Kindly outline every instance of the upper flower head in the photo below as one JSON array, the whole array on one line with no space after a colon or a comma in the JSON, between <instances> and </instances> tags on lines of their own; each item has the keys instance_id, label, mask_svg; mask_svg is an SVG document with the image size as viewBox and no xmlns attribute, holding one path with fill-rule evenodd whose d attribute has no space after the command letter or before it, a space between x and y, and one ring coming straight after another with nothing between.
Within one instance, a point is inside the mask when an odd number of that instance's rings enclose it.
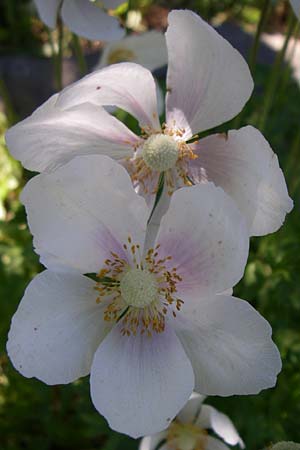
<instances>
[{"instance_id":1,"label":"upper flower head","mask_svg":"<svg viewBox=\"0 0 300 450\"><path fill-rule=\"evenodd\" d=\"M243 442L233 424L229 418L211 406L202 404L205 399L205 397L194 392L185 406L170 425L168 429L160 433L146 437L141 441L139 450L155 450L153 449L169 450L228 450L228 447L221 441L209 435L210 429L223 440L228 444L234 446L238 444L241 448L245 447Z\"/></svg>"},{"instance_id":2,"label":"upper flower head","mask_svg":"<svg viewBox=\"0 0 300 450\"><path fill-rule=\"evenodd\" d=\"M91 395L96 408L107 418L112 428L135 437L154 433L166 428L188 399L193 389L207 394L224 395L257 393L262 389L273 386L281 366L278 351L271 339L271 327L248 303L224 293L239 281L243 273L248 253L248 234L244 219L230 198L211 183L178 190L172 197L168 211L162 220L155 241L149 238L147 223L149 211L143 198L136 194L126 170L111 159L100 155L79 156L55 171L38 175L27 184L22 195L34 241L35 248L47 270L36 276L29 285L12 322L7 348L13 364L26 377L34 376L49 384L68 383L91 372ZM83 274L94 274L93 280Z\"/></svg>"},{"instance_id":3,"label":"upper flower head","mask_svg":"<svg viewBox=\"0 0 300 450\"><path fill-rule=\"evenodd\" d=\"M280 442L272 446L272 450L300 450L300 444L294 442L288 441L290 442Z\"/></svg>"},{"instance_id":4,"label":"upper flower head","mask_svg":"<svg viewBox=\"0 0 300 450\"><path fill-rule=\"evenodd\" d=\"M76 155L101 153L117 160L127 169L137 192L144 196L149 206L153 206L160 185L161 173L164 174L164 197L169 196L179 187L212 181L230 195L246 218L250 235L262 235L279 229L292 204L277 158L260 132L252 127L245 127L238 131L232 131L227 135L214 135L197 141L197 134L229 120L239 113L251 94L253 83L247 64L239 53L210 26L194 13L187 11L171 11L168 18L169 24L166 34L168 57L166 108L166 122L160 125L157 107L156 88L153 77L148 70L134 63L122 63L113 65L91 74L52 97L30 117L8 131L6 138L9 149L27 168L37 171L51 170L71 159ZM136 135L102 107L112 105L125 110L139 120L140 134Z\"/></svg>"},{"instance_id":5,"label":"upper flower head","mask_svg":"<svg viewBox=\"0 0 300 450\"><path fill-rule=\"evenodd\" d=\"M92 1L88 0L34 0L41 18L50 28L54 28L56 24L59 11L63 20L73 32L88 39L95 40L113 41L119 39L124 35L124 31L120 27L117 19L107 14L105 10L96 6ZM124 0L102 0L103 8L109 9L113 9L121 4Z\"/></svg>"}]
</instances>

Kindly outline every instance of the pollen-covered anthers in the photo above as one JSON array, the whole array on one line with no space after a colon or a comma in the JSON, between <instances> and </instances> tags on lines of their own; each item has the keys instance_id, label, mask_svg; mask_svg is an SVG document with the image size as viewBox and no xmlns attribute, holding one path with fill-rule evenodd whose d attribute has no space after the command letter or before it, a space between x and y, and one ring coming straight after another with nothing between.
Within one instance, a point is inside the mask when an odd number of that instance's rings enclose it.
<instances>
[{"instance_id":1,"label":"pollen-covered anthers","mask_svg":"<svg viewBox=\"0 0 300 450\"><path fill-rule=\"evenodd\" d=\"M107 298L113 296L113 300L120 296L120 278L121 274L125 271L128 266L128 262L118 256L115 252L111 252L111 258L104 261L105 267L101 269L97 276L99 280L96 285L94 289L98 291L98 296L95 302L99 303L102 301L103 297Z\"/></svg>"},{"instance_id":2,"label":"pollen-covered anthers","mask_svg":"<svg viewBox=\"0 0 300 450\"><path fill-rule=\"evenodd\" d=\"M154 173L152 169L148 167L142 157L137 156L136 158L131 160L130 166L128 169L133 185L139 184L142 188L145 194L149 194L156 195L158 187L155 181L157 177Z\"/></svg>"},{"instance_id":3,"label":"pollen-covered anthers","mask_svg":"<svg viewBox=\"0 0 300 450\"><path fill-rule=\"evenodd\" d=\"M163 306L162 311L165 316L168 312L168 308L172 307L171 308L172 315L176 317L177 312L179 312L184 302L176 296L177 290L177 284L182 281L182 277L177 273L177 268L175 267L170 270L167 270L166 263L173 258L169 256L163 258L159 257L159 253L160 243L153 249L149 249L145 258L145 261L147 265L149 272L154 274L158 283L158 290Z\"/></svg>"},{"instance_id":4,"label":"pollen-covered anthers","mask_svg":"<svg viewBox=\"0 0 300 450\"><path fill-rule=\"evenodd\" d=\"M167 438L167 447L172 450L205 450L207 442L207 431L192 423L181 423L175 420L171 424L168 429Z\"/></svg>"}]
</instances>

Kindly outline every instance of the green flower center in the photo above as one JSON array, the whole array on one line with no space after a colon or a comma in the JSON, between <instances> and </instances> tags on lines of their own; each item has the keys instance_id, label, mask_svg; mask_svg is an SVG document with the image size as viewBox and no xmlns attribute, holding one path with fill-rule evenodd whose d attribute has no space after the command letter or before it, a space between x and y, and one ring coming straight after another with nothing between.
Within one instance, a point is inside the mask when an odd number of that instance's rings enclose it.
<instances>
[{"instance_id":1,"label":"green flower center","mask_svg":"<svg viewBox=\"0 0 300 450\"><path fill-rule=\"evenodd\" d=\"M179 155L179 149L177 144L173 137L167 135L161 134L153 134L145 141L142 152L142 157L145 163L150 169L161 172L165 171L174 167L178 159Z\"/></svg>"},{"instance_id":2,"label":"green flower center","mask_svg":"<svg viewBox=\"0 0 300 450\"><path fill-rule=\"evenodd\" d=\"M124 301L130 306L138 308L144 308L149 305L153 302L158 299L158 286L155 278L153 274L146 270L138 269L130 269L123 277L120 283L120 287L121 295Z\"/></svg>"}]
</instances>

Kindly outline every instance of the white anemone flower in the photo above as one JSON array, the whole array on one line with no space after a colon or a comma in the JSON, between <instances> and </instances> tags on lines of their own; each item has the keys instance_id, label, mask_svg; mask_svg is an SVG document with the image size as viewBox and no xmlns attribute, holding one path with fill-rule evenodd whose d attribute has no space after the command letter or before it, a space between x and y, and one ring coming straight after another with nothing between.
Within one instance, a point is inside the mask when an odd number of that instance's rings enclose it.
<instances>
[{"instance_id":1,"label":"white anemone flower","mask_svg":"<svg viewBox=\"0 0 300 450\"><path fill-rule=\"evenodd\" d=\"M291 5L298 19L300 20L300 0L290 0Z\"/></svg>"},{"instance_id":2,"label":"white anemone flower","mask_svg":"<svg viewBox=\"0 0 300 450\"><path fill-rule=\"evenodd\" d=\"M164 34L154 30L139 34L132 34L116 42L109 42L104 48L98 64L95 68L95 70L101 69L111 64L122 62L135 62L149 69L151 72L167 64L168 60L168 56Z\"/></svg>"},{"instance_id":3,"label":"white anemone flower","mask_svg":"<svg viewBox=\"0 0 300 450\"><path fill-rule=\"evenodd\" d=\"M185 406L170 425L168 429L154 435L143 438L139 446L139 450L229 450L228 446L224 444L221 440L209 435L207 430L212 430L215 434L228 444L232 446L239 445L242 449L246 447L229 417L219 411L210 405L203 404L205 397L194 392Z\"/></svg>"},{"instance_id":4,"label":"white anemone flower","mask_svg":"<svg viewBox=\"0 0 300 450\"><path fill-rule=\"evenodd\" d=\"M283 223L286 213L292 209L293 203L288 194L286 184L276 156L262 134L251 126L231 131L227 135L215 134L190 144L189 140L197 133L207 130L231 119L240 112L252 92L253 83L247 64L240 54L208 24L191 11L174 10L168 16L169 24L166 34L168 57L166 108L166 123L161 126L158 117L155 81L149 70L133 63L119 63L90 74L51 98L29 117L9 130L6 136L8 146L13 156L21 161L26 168L36 171L47 171L65 163L76 155L103 153L117 160L127 168L137 191L144 196L151 208L159 186L160 174L164 173L166 190L170 195L176 188L197 183L213 182L224 189L234 200L246 218L250 235L263 235L277 230ZM122 123L101 107L113 105L123 109L138 119L141 129L141 135L137 136Z\"/></svg>"},{"instance_id":5,"label":"white anemone flower","mask_svg":"<svg viewBox=\"0 0 300 450\"><path fill-rule=\"evenodd\" d=\"M45 24L51 28L56 26L59 12L65 24L69 27L71 31L78 35L91 40L99 40L110 41L119 40L124 34L124 30L121 28L117 19L109 15L104 9L114 9L118 6L123 3L123 0L102 0L102 8L98 7L94 1L88 0L34 0L40 17Z\"/></svg>"},{"instance_id":6,"label":"white anemone flower","mask_svg":"<svg viewBox=\"0 0 300 450\"><path fill-rule=\"evenodd\" d=\"M22 194L36 250L47 269L31 281L13 318L7 347L12 363L25 377L35 377L50 385L71 382L90 373L92 401L99 412L104 415L113 429L137 437L164 430L188 400L193 390L211 395L254 394L275 384L281 365L279 352L271 338L271 328L267 321L246 302L224 293L242 278L248 252L248 234L244 219L229 196L211 183L180 189L172 196L169 208L161 222L156 239L151 246L144 245L149 211L144 199L136 194L126 170L110 158L100 155L78 156L55 171L38 175L29 181ZM95 273L95 279L84 276Z\"/></svg>"}]
</instances>

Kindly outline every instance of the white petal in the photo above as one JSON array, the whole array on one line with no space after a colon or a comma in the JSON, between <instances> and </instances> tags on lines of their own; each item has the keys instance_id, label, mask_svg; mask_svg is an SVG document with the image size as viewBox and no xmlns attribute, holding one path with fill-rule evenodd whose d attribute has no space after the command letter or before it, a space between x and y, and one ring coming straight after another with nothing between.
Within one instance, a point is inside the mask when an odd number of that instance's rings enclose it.
<instances>
[{"instance_id":1,"label":"white petal","mask_svg":"<svg viewBox=\"0 0 300 450\"><path fill-rule=\"evenodd\" d=\"M193 392L192 396L191 397L187 403L177 416L177 418L180 422L185 423L194 423L195 421L198 417L202 408L202 404L206 397L197 393Z\"/></svg>"},{"instance_id":2,"label":"white petal","mask_svg":"<svg viewBox=\"0 0 300 450\"><path fill-rule=\"evenodd\" d=\"M228 446L227 446L222 442L218 439L216 439L208 435L206 443L205 450L230 450Z\"/></svg>"},{"instance_id":3,"label":"white petal","mask_svg":"<svg viewBox=\"0 0 300 450\"><path fill-rule=\"evenodd\" d=\"M296 15L299 20L300 20L300 0L290 0L291 4Z\"/></svg>"},{"instance_id":4,"label":"white petal","mask_svg":"<svg viewBox=\"0 0 300 450\"><path fill-rule=\"evenodd\" d=\"M35 3L40 17L43 22L49 27L51 28L55 28L56 24L58 11L61 1L62 0L34 0Z\"/></svg>"},{"instance_id":5,"label":"white petal","mask_svg":"<svg viewBox=\"0 0 300 450\"><path fill-rule=\"evenodd\" d=\"M102 0L103 5L108 9L115 9L123 3L124 3L124 0Z\"/></svg>"},{"instance_id":6,"label":"white petal","mask_svg":"<svg viewBox=\"0 0 300 450\"><path fill-rule=\"evenodd\" d=\"M57 94L51 98L28 118L10 128L6 134L6 142L11 154L23 164L28 170L41 171L52 169L67 162L75 156L87 154L105 154L115 159L120 159L133 155L133 146L140 141L127 127L100 107L89 103L79 105L68 110L63 111L56 106Z\"/></svg>"},{"instance_id":7,"label":"white petal","mask_svg":"<svg viewBox=\"0 0 300 450\"><path fill-rule=\"evenodd\" d=\"M97 69L102 68L110 64L114 64L120 62L129 61L137 63L152 71L167 64L167 59L168 61L165 37L162 33L154 30L138 35L134 34L130 35L119 41L107 44L104 49L99 63Z\"/></svg>"},{"instance_id":8,"label":"white petal","mask_svg":"<svg viewBox=\"0 0 300 450\"><path fill-rule=\"evenodd\" d=\"M177 128L184 128L192 134L209 129L229 120L239 113L249 98L253 88L253 82L247 64L241 55L207 23L194 13L190 11L173 11L168 16L169 26L166 34L169 57L169 62L167 80L167 122L170 126L175 120Z\"/></svg>"},{"instance_id":9,"label":"white petal","mask_svg":"<svg viewBox=\"0 0 300 450\"><path fill-rule=\"evenodd\" d=\"M243 218L235 204L223 190L210 183L179 189L172 196L169 209L162 219L156 242L161 245L159 252L160 257L172 256L168 264L170 268L177 267L178 274L184 279L178 286L180 295L184 296L186 292L196 292L200 297L208 289L214 293L219 293L230 288L238 282L243 274L248 255L248 230Z\"/></svg>"},{"instance_id":10,"label":"white petal","mask_svg":"<svg viewBox=\"0 0 300 450\"><path fill-rule=\"evenodd\" d=\"M103 307L96 303L97 293L94 288L95 284L92 280L82 276L68 273L60 274L48 271L44 271L35 277L27 288L17 311L13 317L7 345L8 354L16 369L28 378L35 377L48 384L63 384L71 382L89 373L94 354L99 344L106 335L110 328L103 319Z\"/></svg>"},{"instance_id":11,"label":"white petal","mask_svg":"<svg viewBox=\"0 0 300 450\"><path fill-rule=\"evenodd\" d=\"M102 268L104 260L111 257L111 250L126 259L125 252L122 247L130 234L134 243L139 243L143 249L147 219L149 212L143 199L135 193L128 175L123 167L107 157L98 155L90 155L75 158L70 162L50 174L44 173L33 178L26 186L22 195L22 201L26 207L29 225L34 238L34 243L37 253L43 257L45 253L48 268L59 270L63 267L69 267L84 273L98 272ZM55 257L49 259L49 253Z\"/></svg>"},{"instance_id":12,"label":"white petal","mask_svg":"<svg viewBox=\"0 0 300 450\"><path fill-rule=\"evenodd\" d=\"M293 202L289 197L284 177L276 156L260 131L250 126L247 126L237 131L233 130L229 132L228 137L221 135L213 135L201 140L195 148L199 157L190 164L190 176L196 183L210 181L223 188L235 201L247 220L251 235L263 235L278 230L284 221L286 213L290 212L293 206Z\"/></svg>"},{"instance_id":13,"label":"white petal","mask_svg":"<svg viewBox=\"0 0 300 450\"><path fill-rule=\"evenodd\" d=\"M82 103L90 102L102 106L114 105L125 110L138 119L141 127L149 127L160 131L160 127L157 109L156 86L151 72L141 66L134 63L120 63L105 68L101 70L88 75L82 79L66 88L62 91L56 104L63 109L69 108Z\"/></svg>"},{"instance_id":14,"label":"white petal","mask_svg":"<svg viewBox=\"0 0 300 450\"><path fill-rule=\"evenodd\" d=\"M196 423L201 427L205 429L211 429L227 443L234 446L239 444L241 448L245 447L243 442L238 433L232 422L227 415L220 412L213 407L209 405L203 405L201 409L200 415Z\"/></svg>"},{"instance_id":15,"label":"white petal","mask_svg":"<svg viewBox=\"0 0 300 450\"><path fill-rule=\"evenodd\" d=\"M73 32L88 39L95 40L101 40L108 41L121 39L124 34L124 29L121 28L117 19L108 15L108 14L90 1L86 0L64 0L63 2L61 14L64 21Z\"/></svg>"},{"instance_id":16,"label":"white petal","mask_svg":"<svg viewBox=\"0 0 300 450\"><path fill-rule=\"evenodd\" d=\"M167 435L167 431L162 431L151 436L147 436L143 438L140 442L139 446L139 450L158 450L157 447L159 444L165 440ZM162 450L162 447L159 447L159 450Z\"/></svg>"},{"instance_id":17,"label":"white petal","mask_svg":"<svg viewBox=\"0 0 300 450\"><path fill-rule=\"evenodd\" d=\"M120 327L116 327L108 335L96 352L91 371L91 390L92 400L96 408L108 421L111 428L136 438L145 435L150 435L165 429L188 399L193 389L194 383L193 371L180 343L172 330L167 329L161 334L155 334L150 338L144 335L129 336L123 336L120 331Z\"/></svg>"},{"instance_id":18,"label":"white petal","mask_svg":"<svg viewBox=\"0 0 300 450\"><path fill-rule=\"evenodd\" d=\"M177 328L177 333L193 365L196 381L196 386L195 390L204 394L226 396L235 395L256 394L263 389L273 387L276 382L276 377L281 369L281 362L278 350L271 338L271 328L267 321L246 302L236 298L217 295L206 299L195 297L186 297L184 304L174 323Z\"/></svg>"}]
</instances>

